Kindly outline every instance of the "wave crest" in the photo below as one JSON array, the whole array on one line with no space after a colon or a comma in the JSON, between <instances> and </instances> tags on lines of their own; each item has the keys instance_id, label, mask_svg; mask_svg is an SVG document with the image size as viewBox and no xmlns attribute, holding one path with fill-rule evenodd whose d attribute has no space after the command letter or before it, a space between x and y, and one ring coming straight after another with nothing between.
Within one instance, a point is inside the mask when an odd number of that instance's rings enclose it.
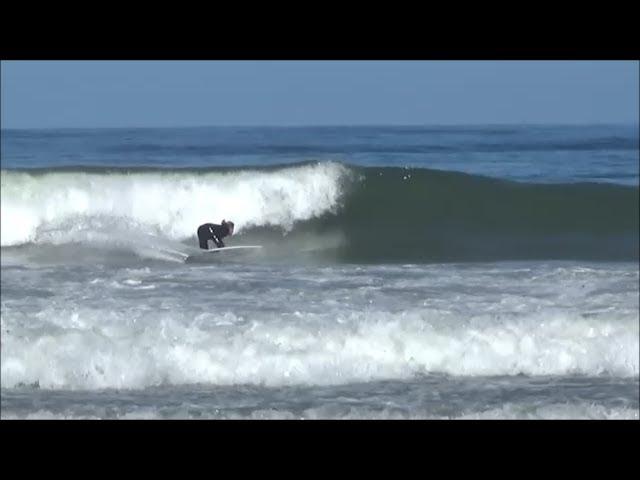
<instances>
[{"instance_id":1,"label":"wave crest","mask_svg":"<svg viewBox=\"0 0 640 480\"><path fill-rule=\"evenodd\" d=\"M100 173L90 172L49 172L36 174L24 172L2 171L1 242L2 247L30 243L47 243L48 236L40 236L43 231L55 230L64 233L76 230L85 230L98 219L179 240L193 236L198 225L209 222L220 222L223 218L235 220L237 231L257 226L277 226L289 231L295 222L311 219L336 209L342 192L341 183L349 171L342 164L326 162L268 171L248 170L221 172L180 172L176 171L135 173L123 172Z\"/></svg>"}]
</instances>

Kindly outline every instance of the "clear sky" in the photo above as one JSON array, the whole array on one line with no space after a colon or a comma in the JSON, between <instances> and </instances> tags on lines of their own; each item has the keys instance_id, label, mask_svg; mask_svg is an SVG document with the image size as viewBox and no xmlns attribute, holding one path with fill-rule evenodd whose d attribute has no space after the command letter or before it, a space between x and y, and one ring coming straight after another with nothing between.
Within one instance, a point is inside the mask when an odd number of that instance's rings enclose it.
<instances>
[{"instance_id":1,"label":"clear sky","mask_svg":"<svg viewBox=\"0 0 640 480\"><path fill-rule=\"evenodd\" d=\"M411 61L105 61L3 61L1 65L1 128L206 126L211 125L416 125L558 123L580 124L597 123L639 123L639 61Z\"/></svg>"}]
</instances>

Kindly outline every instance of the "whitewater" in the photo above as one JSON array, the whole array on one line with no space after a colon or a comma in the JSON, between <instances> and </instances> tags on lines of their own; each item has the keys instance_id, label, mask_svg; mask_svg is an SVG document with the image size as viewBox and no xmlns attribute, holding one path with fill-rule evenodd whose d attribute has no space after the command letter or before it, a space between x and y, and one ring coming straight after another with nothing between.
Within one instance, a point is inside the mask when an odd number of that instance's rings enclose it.
<instances>
[{"instance_id":1,"label":"whitewater","mask_svg":"<svg viewBox=\"0 0 640 480\"><path fill-rule=\"evenodd\" d=\"M222 173L216 172L91 173L87 172L53 172L41 173L1 171L2 247L28 243L56 243L73 241L73 232L85 229L105 229L114 226L145 231L180 240L194 236L194 226L223 217L233 218L238 226L238 232L251 227L271 225L290 229L296 221L307 220L336 209L339 200L341 180L349 173L344 166L334 163L326 163L286 169L271 173L248 170Z\"/></svg>"}]
</instances>

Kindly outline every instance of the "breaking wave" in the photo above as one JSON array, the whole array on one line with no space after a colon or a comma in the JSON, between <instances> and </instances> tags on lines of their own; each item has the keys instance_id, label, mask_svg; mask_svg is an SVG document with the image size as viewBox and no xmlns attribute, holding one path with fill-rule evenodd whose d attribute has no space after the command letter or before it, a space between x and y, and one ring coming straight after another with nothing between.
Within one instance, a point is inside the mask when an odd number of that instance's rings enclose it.
<instances>
[{"instance_id":1,"label":"breaking wave","mask_svg":"<svg viewBox=\"0 0 640 480\"><path fill-rule=\"evenodd\" d=\"M588 183L555 185L522 183L451 172L425 169L355 167L333 162L262 168L169 169L121 168L71 168L22 171L2 170L1 247L36 245L93 244L118 233L149 234L195 246L195 229L202 223L233 219L242 242L281 245L298 237L331 236L342 239L329 247L336 258L349 262L474 261L529 259L638 260L639 187Z\"/></svg>"}]
</instances>

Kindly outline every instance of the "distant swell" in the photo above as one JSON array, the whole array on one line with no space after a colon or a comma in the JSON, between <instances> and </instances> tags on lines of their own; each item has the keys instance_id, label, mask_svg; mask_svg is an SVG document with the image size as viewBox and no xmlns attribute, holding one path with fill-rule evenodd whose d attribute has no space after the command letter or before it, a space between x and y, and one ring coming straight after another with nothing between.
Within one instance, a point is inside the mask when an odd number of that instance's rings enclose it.
<instances>
[{"instance_id":1,"label":"distant swell","mask_svg":"<svg viewBox=\"0 0 640 480\"><path fill-rule=\"evenodd\" d=\"M244 145L228 144L170 146L163 144L140 143L136 144L125 144L104 148L103 153L127 154L180 155L218 156L241 155L285 155L289 154L306 155L364 153L411 154L493 152L546 152L569 151L622 151L637 150L639 146L637 137L609 136L584 140L578 139L561 141L557 140L544 142L536 141L504 141L497 143L461 142L456 145L444 144L440 141L408 145L385 145L373 142L361 143L340 143L329 145L322 143L301 145L300 143L283 143L271 142L262 144L256 143ZM453 133L459 134L472 133L479 135L488 134L481 131L471 132L456 129ZM436 132L441 135L447 132ZM507 131L498 133L504 135Z\"/></svg>"},{"instance_id":2,"label":"distant swell","mask_svg":"<svg viewBox=\"0 0 640 480\"><path fill-rule=\"evenodd\" d=\"M3 247L31 244L90 243L105 235L124 230L157 235L176 241L194 243L195 228L202 223L232 218L238 227L237 242L270 245L288 248L287 255L295 255L300 238L317 246L318 253L346 262L478 261L528 259L635 260L639 259L639 189L634 186L582 183L557 185L520 183L452 172L423 169L356 167L326 161L288 167L195 169L76 169L28 171L2 171L1 239ZM328 237L337 241L324 243Z\"/></svg>"}]
</instances>

